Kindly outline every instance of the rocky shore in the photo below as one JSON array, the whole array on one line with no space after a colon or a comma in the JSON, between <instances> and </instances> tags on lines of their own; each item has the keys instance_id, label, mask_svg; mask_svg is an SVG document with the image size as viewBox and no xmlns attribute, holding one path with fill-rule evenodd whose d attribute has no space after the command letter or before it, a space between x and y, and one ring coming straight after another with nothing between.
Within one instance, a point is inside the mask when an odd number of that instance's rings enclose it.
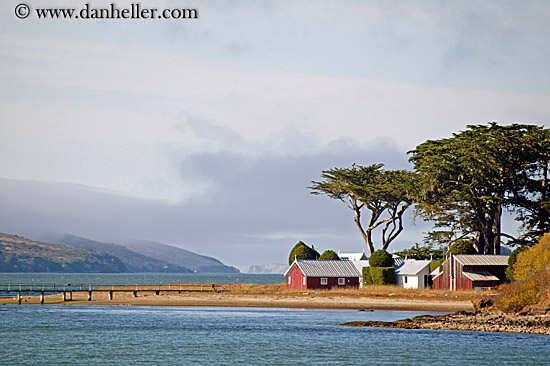
<instances>
[{"instance_id":1,"label":"rocky shore","mask_svg":"<svg viewBox=\"0 0 550 366\"><path fill-rule=\"evenodd\" d=\"M550 314L537 315L497 314L490 312L483 312L473 313L465 311L460 311L455 313L446 315L425 315L416 317L412 319L406 319L393 322L367 321L350 322L341 325L350 326L386 327L393 328L445 330L479 331L496 332L505 332L539 334L550 334Z\"/></svg>"}]
</instances>

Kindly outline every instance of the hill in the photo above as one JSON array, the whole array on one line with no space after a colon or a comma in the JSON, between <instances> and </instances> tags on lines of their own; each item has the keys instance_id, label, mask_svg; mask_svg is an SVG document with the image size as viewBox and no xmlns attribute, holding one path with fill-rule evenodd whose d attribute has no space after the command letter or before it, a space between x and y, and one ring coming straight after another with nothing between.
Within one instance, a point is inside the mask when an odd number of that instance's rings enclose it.
<instances>
[{"instance_id":1,"label":"hill","mask_svg":"<svg viewBox=\"0 0 550 366\"><path fill-rule=\"evenodd\" d=\"M40 242L9 234L0 233L0 272L70 272L75 273L90 272L94 273L105 272L117 273L127 271L125 264L117 257L106 253L102 253L87 249L74 247L66 245Z\"/></svg>"},{"instance_id":2,"label":"hill","mask_svg":"<svg viewBox=\"0 0 550 366\"><path fill-rule=\"evenodd\" d=\"M48 240L54 241L60 243L75 247L83 248L109 254L118 257L125 265L128 272L146 272L157 273L161 272L168 273L191 273L194 271L186 267L176 264L172 261L170 262L144 255L128 249L127 247L117 244L100 242L76 236L64 234L47 234Z\"/></svg>"},{"instance_id":3,"label":"hill","mask_svg":"<svg viewBox=\"0 0 550 366\"><path fill-rule=\"evenodd\" d=\"M149 241L134 240L123 243L130 249L135 252L146 256L176 264L180 266L186 267L200 273L239 273L239 270L233 267L225 265L220 261L214 258L197 254L193 252L180 248L160 243Z\"/></svg>"}]
</instances>

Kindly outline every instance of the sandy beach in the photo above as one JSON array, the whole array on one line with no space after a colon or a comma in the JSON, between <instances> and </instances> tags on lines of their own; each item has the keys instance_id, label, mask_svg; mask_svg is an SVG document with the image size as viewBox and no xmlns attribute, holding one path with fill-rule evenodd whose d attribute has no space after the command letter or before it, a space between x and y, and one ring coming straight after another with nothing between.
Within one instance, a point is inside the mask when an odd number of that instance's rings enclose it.
<instances>
[{"instance_id":1,"label":"sandy beach","mask_svg":"<svg viewBox=\"0 0 550 366\"><path fill-rule=\"evenodd\" d=\"M87 292L74 292L70 301L63 301L62 294L45 295L44 304L89 305L132 305L155 306L208 306L231 307L263 307L317 309L336 309L361 311L384 310L435 312L449 313L462 310L473 311L471 300L467 298L440 297L436 298L406 297L399 294L389 294L369 296L360 292L354 293L311 292L289 292L285 291L266 293L235 291L216 292L162 292L157 295L153 292L139 292L137 297L133 297L132 292L113 292L113 299L109 301L108 292L95 292L91 301L87 301ZM40 304L40 296L24 296L21 304ZM17 303L17 297L0 297L0 304Z\"/></svg>"}]
</instances>

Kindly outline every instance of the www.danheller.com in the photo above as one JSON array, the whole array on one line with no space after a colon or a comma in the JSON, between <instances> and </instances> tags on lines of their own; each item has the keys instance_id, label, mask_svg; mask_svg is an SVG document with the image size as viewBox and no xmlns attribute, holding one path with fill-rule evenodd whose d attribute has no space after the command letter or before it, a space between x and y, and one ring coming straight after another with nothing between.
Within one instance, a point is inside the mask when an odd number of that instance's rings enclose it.
<instances>
[{"instance_id":1,"label":"www.danheller.com","mask_svg":"<svg viewBox=\"0 0 550 366\"><path fill-rule=\"evenodd\" d=\"M162 9L145 7L138 3L133 3L126 7L117 7L116 3L112 3L107 7L94 7L87 3L81 8L32 8L26 4L20 4L15 7L15 16L20 19L24 19L30 16L40 19L136 19L198 19L199 14L197 9L167 8Z\"/></svg>"}]
</instances>

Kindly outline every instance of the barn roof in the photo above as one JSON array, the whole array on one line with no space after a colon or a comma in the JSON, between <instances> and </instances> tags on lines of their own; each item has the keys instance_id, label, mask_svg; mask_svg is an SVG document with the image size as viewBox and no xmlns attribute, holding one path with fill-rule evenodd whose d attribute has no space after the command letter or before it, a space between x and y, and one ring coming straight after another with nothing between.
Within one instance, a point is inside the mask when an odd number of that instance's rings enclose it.
<instances>
[{"instance_id":1,"label":"barn roof","mask_svg":"<svg viewBox=\"0 0 550 366\"><path fill-rule=\"evenodd\" d=\"M351 261L331 260L295 260L285 273L287 277L293 269L297 266L305 276L310 277L360 277L361 275L355 266Z\"/></svg>"},{"instance_id":2,"label":"barn roof","mask_svg":"<svg viewBox=\"0 0 550 366\"><path fill-rule=\"evenodd\" d=\"M427 260L405 260L400 266L395 269L395 275L416 275L429 266L431 261Z\"/></svg>"},{"instance_id":3,"label":"barn roof","mask_svg":"<svg viewBox=\"0 0 550 366\"><path fill-rule=\"evenodd\" d=\"M463 275L469 279L473 281L499 281L499 278L495 276L488 272L463 272Z\"/></svg>"},{"instance_id":4,"label":"barn roof","mask_svg":"<svg viewBox=\"0 0 550 366\"><path fill-rule=\"evenodd\" d=\"M509 256L499 255L452 255L456 260L463 265L476 266L508 266L508 260Z\"/></svg>"}]
</instances>

